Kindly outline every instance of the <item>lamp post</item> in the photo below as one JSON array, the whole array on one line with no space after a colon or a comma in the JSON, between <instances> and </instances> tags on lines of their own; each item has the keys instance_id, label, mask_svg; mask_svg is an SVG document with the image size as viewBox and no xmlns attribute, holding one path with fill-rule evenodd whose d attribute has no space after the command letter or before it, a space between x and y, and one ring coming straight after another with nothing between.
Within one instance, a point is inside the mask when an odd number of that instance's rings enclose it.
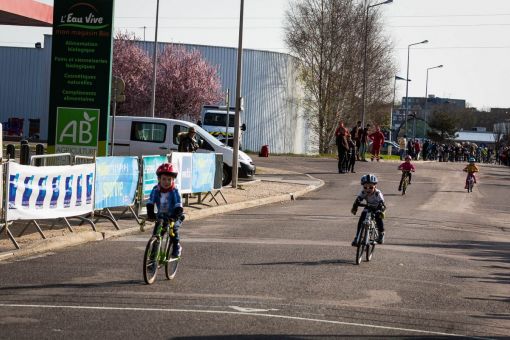
<instances>
[{"instance_id":1,"label":"lamp post","mask_svg":"<svg viewBox=\"0 0 510 340\"><path fill-rule=\"evenodd\" d=\"M395 100L396 92L396 84L397 80L406 80L406 79L395 75L394 78L394 86L393 97L390 114L390 123L389 136L389 140L392 141L392 136L393 122L392 124L393 117L393 113ZM407 80L408 82L412 80L407 79Z\"/></svg>"},{"instance_id":2,"label":"lamp post","mask_svg":"<svg viewBox=\"0 0 510 340\"><path fill-rule=\"evenodd\" d=\"M425 103L424 108L425 114L424 135L426 132L426 126L428 123L428 111L427 107L428 97L428 80L429 70L443 67L443 64L428 68L427 67L426 78Z\"/></svg>"},{"instance_id":3,"label":"lamp post","mask_svg":"<svg viewBox=\"0 0 510 340\"><path fill-rule=\"evenodd\" d=\"M154 117L155 115L155 108L156 88L156 82L157 60L157 47L158 39L157 41L158 28L159 6L159 0L157 0L156 16L155 37L153 53L153 71L152 88L151 109L151 116Z\"/></svg>"},{"instance_id":4,"label":"lamp post","mask_svg":"<svg viewBox=\"0 0 510 340\"><path fill-rule=\"evenodd\" d=\"M408 104L408 86L409 82L406 82L406 90L405 117L405 133L407 136L407 122L409 105ZM410 47L415 45L428 43L428 40L423 40L423 41L415 43L409 44L408 46L407 65L407 72L406 79L409 79L409 63L410 51Z\"/></svg>"},{"instance_id":5,"label":"lamp post","mask_svg":"<svg viewBox=\"0 0 510 340\"><path fill-rule=\"evenodd\" d=\"M380 5L392 3L394 0L387 0L382 2L367 6L365 18L364 33L364 42L363 65L363 75L362 98L362 113L361 117L362 127L366 126L365 125L366 103L366 99L367 65L367 57L368 35L368 21L369 13L369 9Z\"/></svg>"}]
</instances>

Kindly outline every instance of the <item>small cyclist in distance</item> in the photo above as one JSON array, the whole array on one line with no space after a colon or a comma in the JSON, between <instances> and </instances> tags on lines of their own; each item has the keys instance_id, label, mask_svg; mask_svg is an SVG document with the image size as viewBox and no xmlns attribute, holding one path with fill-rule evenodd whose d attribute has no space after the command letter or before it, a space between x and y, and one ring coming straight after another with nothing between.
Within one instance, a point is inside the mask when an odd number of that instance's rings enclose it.
<instances>
[{"instance_id":1,"label":"small cyclist in distance","mask_svg":"<svg viewBox=\"0 0 510 340\"><path fill-rule=\"evenodd\" d=\"M158 179L158 183L152 190L148 201L146 205L147 209L147 215L149 220L154 221L163 220L165 224L168 224L169 219L173 219L175 223L173 228L174 236L170 238L173 245L172 257L179 257L182 250L180 243L179 232L179 228L185 217L181 201L181 197L179 192L175 185L174 181L178 173L171 163L163 163L158 168L156 172ZM158 226L156 222L156 224L152 235L156 235ZM155 206L158 209L156 214L154 210Z\"/></svg>"},{"instance_id":2,"label":"small cyclist in distance","mask_svg":"<svg viewBox=\"0 0 510 340\"><path fill-rule=\"evenodd\" d=\"M402 191L402 186L406 172L408 172L409 180L409 184L411 184L412 175L411 172L415 172L415 167L411 162L412 158L410 155L406 155L408 156L405 156L405 162L401 163L398 168L398 170L402 170L402 175L398 189L398 191Z\"/></svg>"},{"instance_id":3,"label":"small cyclist in distance","mask_svg":"<svg viewBox=\"0 0 510 340\"><path fill-rule=\"evenodd\" d=\"M462 170L468 173L466 178L465 185L465 189L468 189L468 183L470 176L472 176L475 184L476 182L477 184L475 173L480 171L479 170L478 168L475 164L475 160L476 161L474 157L470 157L469 160L468 158L469 164Z\"/></svg>"},{"instance_id":4,"label":"small cyclist in distance","mask_svg":"<svg viewBox=\"0 0 510 340\"><path fill-rule=\"evenodd\" d=\"M352 215L356 215L359 204L366 200L368 206L376 210L375 219L378 231L378 239L375 241L381 245L384 241L384 225L383 220L385 215L384 212L386 208L383 194L380 190L376 188L378 181L377 177L372 174L368 174L361 177L361 185L363 186L363 190L358 195L351 210ZM357 236L361 229L362 223L365 218L367 213L369 213L368 208L364 208L358 222L356 234L351 246L357 246Z\"/></svg>"}]
</instances>

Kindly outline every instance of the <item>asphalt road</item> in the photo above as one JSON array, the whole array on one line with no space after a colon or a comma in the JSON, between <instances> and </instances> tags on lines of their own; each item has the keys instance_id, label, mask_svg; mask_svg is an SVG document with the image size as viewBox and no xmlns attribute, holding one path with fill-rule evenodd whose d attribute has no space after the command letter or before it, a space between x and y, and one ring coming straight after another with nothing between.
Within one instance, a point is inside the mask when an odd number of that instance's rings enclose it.
<instances>
[{"instance_id":1,"label":"asphalt road","mask_svg":"<svg viewBox=\"0 0 510 340\"><path fill-rule=\"evenodd\" d=\"M0 338L132 339L137 338L272 338L285 339L354 337L365 338L446 338L451 336L501 338L510 337L510 168L482 165L478 184L470 195L463 188L463 164L419 162L407 195L402 197L396 189L400 176L395 162L358 163L356 174L335 174L336 161L327 159L271 157L267 159L255 159L257 165L307 173L327 182L322 188L294 201L244 210L201 220L189 221L182 230L183 256L176 278L168 282L161 272L155 285L144 285L142 277L142 257L148 234L127 237L84 245L19 261L0 263ZM350 246L358 216L350 215L350 207L359 188L359 177L369 171L377 174L388 205L386 224L387 233L386 244L377 247L372 261L354 265L355 249Z\"/></svg>"}]
</instances>

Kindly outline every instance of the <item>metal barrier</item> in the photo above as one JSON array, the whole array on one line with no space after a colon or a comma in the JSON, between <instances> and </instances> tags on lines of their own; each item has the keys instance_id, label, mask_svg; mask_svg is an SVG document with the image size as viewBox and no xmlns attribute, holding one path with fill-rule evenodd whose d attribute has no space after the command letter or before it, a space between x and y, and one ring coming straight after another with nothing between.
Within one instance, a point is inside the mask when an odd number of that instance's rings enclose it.
<instances>
[{"instance_id":1,"label":"metal barrier","mask_svg":"<svg viewBox=\"0 0 510 340\"><path fill-rule=\"evenodd\" d=\"M30 157L30 165L35 165L35 161L37 160L41 160L42 162L42 166L49 166L68 165L72 165L72 155L69 153L58 153L58 154L36 155ZM62 160L59 161L60 157Z\"/></svg>"}]
</instances>

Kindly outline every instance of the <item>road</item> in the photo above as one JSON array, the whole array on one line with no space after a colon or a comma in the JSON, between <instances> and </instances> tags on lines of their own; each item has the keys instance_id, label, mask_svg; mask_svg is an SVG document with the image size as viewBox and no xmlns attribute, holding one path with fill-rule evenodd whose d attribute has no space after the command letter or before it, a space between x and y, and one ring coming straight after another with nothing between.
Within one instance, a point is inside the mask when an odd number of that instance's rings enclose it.
<instances>
[{"instance_id":1,"label":"road","mask_svg":"<svg viewBox=\"0 0 510 340\"><path fill-rule=\"evenodd\" d=\"M182 230L183 258L175 280L166 281L163 272L152 286L144 285L141 272L143 252L149 234L131 236L69 248L58 252L0 264L0 338L105 338L110 339L159 338L276 338L280 339L361 337L420 338L446 338L451 336L494 338L510 336L510 168L482 165L479 182L471 195L463 190L464 174L460 163L419 163L407 195L402 197L396 189L400 176L395 162L357 163L357 174L335 174L336 161L329 159L290 157L271 157L267 159L255 159L257 165L301 172L324 180L326 184L319 190L289 202L249 209L186 223ZM357 219L349 213L355 196L360 189L359 177L368 171L377 174L389 208L385 220L387 232L386 243L376 248L372 261L354 265L355 249L351 245Z\"/></svg>"}]
</instances>

